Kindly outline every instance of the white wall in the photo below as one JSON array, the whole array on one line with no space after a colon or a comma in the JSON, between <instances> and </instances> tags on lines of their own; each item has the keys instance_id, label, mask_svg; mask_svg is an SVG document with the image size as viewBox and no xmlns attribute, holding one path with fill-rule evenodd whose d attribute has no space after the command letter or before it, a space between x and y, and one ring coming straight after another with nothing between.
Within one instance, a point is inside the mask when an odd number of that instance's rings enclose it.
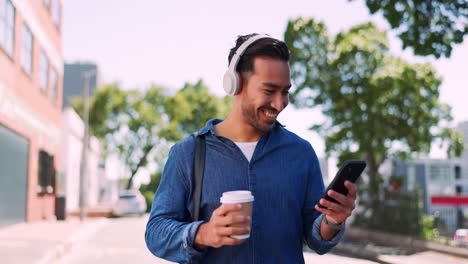
<instances>
[{"instance_id":1,"label":"white wall","mask_svg":"<svg viewBox=\"0 0 468 264\"><path fill-rule=\"evenodd\" d=\"M82 138L84 131L84 123L75 111L71 108L65 108L62 117L61 154L62 152L61 164L62 171L64 178L64 193L66 197L66 204L67 212L76 211L79 209L80 168L81 164ZM99 161L101 153L101 148L100 143L95 137L91 137L89 146L88 159L87 181L85 184L85 199L87 206L91 207L98 204L100 184L99 178L105 175L99 167Z\"/></svg>"}]
</instances>

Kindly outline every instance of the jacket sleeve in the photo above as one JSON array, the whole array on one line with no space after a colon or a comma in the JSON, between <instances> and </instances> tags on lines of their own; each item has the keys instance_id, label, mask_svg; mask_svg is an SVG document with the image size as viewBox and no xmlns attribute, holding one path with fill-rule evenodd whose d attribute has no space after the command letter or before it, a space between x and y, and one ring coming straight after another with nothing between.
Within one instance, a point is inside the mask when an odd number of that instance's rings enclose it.
<instances>
[{"instance_id":1,"label":"jacket sleeve","mask_svg":"<svg viewBox=\"0 0 468 264\"><path fill-rule=\"evenodd\" d=\"M337 233L331 241L323 240L320 234L320 228L323 215L315 209L315 206L323 195L325 191L323 180L318 160L314 151L312 149L312 159L310 165L307 186L307 191L305 203L303 209L304 237L307 243L308 247L315 251L318 254L324 254L330 251L335 246L336 246L344 234L345 228L343 227L338 234Z\"/></svg>"},{"instance_id":2,"label":"jacket sleeve","mask_svg":"<svg viewBox=\"0 0 468 264\"><path fill-rule=\"evenodd\" d=\"M193 263L203 255L204 251L197 251L193 246L196 232L203 221L192 222L188 222L190 215L187 204L191 192L189 180L182 172L178 164L178 158L176 146L171 149L163 172L160 184L154 198L149 219L146 227L145 238L146 244L148 248L155 256L178 263Z\"/></svg>"}]
</instances>

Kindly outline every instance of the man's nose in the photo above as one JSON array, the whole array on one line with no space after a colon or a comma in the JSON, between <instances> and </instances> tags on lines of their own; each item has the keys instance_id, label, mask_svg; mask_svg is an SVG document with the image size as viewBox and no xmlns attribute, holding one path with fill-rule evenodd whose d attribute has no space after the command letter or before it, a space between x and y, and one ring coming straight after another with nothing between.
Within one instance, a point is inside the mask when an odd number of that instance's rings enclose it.
<instances>
[{"instance_id":1,"label":"man's nose","mask_svg":"<svg viewBox=\"0 0 468 264\"><path fill-rule=\"evenodd\" d=\"M280 112L287 106L288 102L288 98L282 95L282 93L276 93L272 99L271 106L276 110L279 112Z\"/></svg>"}]
</instances>

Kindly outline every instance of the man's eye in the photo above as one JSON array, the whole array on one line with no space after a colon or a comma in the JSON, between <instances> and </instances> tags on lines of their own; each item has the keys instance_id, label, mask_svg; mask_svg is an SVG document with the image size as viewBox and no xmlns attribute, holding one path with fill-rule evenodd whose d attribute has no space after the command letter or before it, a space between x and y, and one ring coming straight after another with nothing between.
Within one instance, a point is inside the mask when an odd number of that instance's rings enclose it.
<instances>
[{"instance_id":1,"label":"man's eye","mask_svg":"<svg viewBox=\"0 0 468 264\"><path fill-rule=\"evenodd\" d=\"M272 90L264 90L266 94L270 94L269 95L274 93L274 91Z\"/></svg>"}]
</instances>

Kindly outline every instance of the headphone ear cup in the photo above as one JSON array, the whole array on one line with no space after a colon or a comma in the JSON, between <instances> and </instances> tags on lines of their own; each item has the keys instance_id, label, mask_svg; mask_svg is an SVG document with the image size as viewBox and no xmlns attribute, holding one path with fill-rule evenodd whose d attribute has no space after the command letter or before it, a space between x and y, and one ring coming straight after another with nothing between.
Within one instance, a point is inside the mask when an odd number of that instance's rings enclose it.
<instances>
[{"instance_id":1,"label":"headphone ear cup","mask_svg":"<svg viewBox=\"0 0 468 264\"><path fill-rule=\"evenodd\" d=\"M224 89L227 94L232 96L236 94L238 91L239 90L238 85L239 83L237 74L232 72L228 70L228 71L225 72L223 79L223 85Z\"/></svg>"}]
</instances>

